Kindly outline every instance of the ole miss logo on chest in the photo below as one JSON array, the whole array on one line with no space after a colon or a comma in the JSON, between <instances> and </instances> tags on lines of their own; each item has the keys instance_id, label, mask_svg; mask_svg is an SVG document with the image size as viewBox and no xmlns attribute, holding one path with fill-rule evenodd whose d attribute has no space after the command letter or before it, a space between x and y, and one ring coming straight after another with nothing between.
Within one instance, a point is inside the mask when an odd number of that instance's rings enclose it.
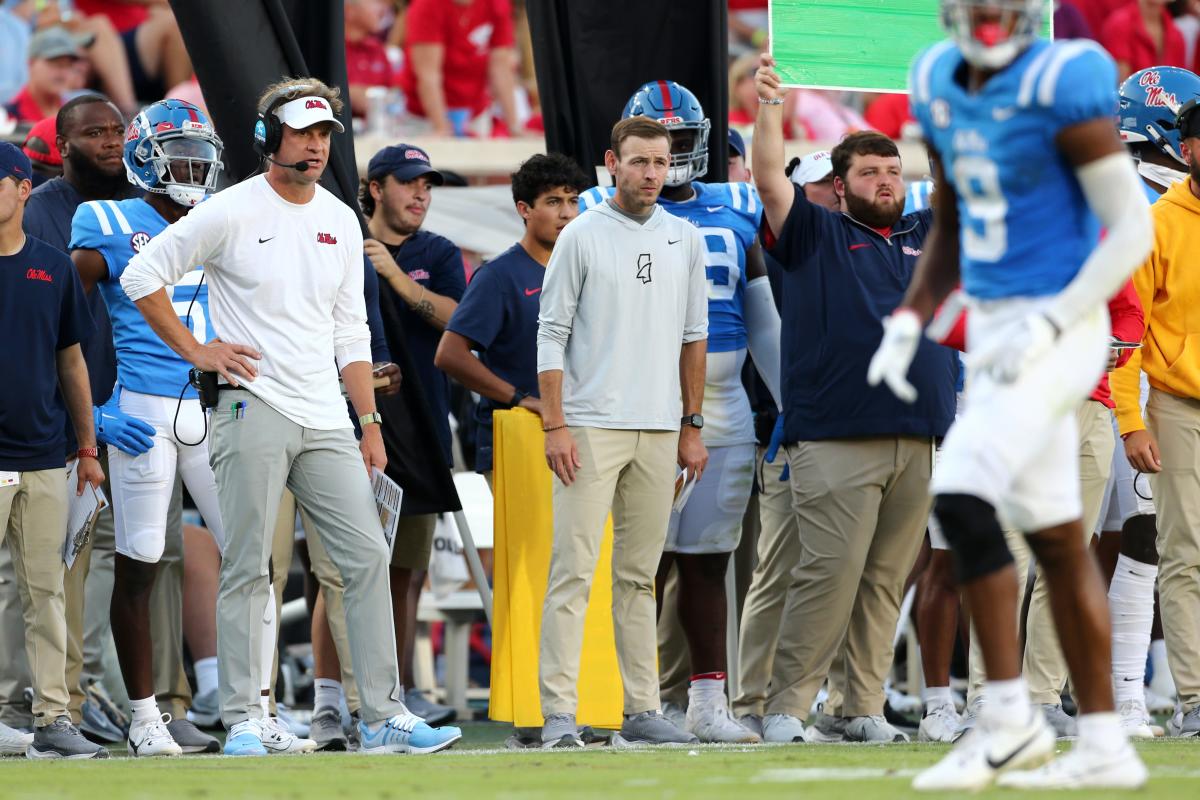
<instances>
[{"instance_id":1,"label":"ole miss logo on chest","mask_svg":"<svg viewBox=\"0 0 1200 800\"><path fill-rule=\"evenodd\" d=\"M332 234L323 232L318 232L317 237L317 243L335 245L337 244L337 240Z\"/></svg>"}]
</instances>

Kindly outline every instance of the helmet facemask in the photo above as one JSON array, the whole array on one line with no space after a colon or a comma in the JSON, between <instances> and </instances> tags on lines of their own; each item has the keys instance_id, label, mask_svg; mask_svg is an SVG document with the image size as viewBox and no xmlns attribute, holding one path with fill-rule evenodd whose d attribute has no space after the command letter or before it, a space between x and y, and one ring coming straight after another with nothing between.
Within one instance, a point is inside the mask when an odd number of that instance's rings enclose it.
<instances>
[{"instance_id":1,"label":"helmet facemask","mask_svg":"<svg viewBox=\"0 0 1200 800\"><path fill-rule=\"evenodd\" d=\"M681 122L667 124L671 139L670 165L665 183L671 187L683 186L707 174L708 156L708 141L711 124L707 118L697 122Z\"/></svg>"},{"instance_id":2,"label":"helmet facemask","mask_svg":"<svg viewBox=\"0 0 1200 800\"><path fill-rule=\"evenodd\" d=\"M1032 44L1040 33L1046 0L942 0L941 15L942 25L958 46L964 58L978 69L997 70L1006 66Z\"/></svg>"}]
</instances>

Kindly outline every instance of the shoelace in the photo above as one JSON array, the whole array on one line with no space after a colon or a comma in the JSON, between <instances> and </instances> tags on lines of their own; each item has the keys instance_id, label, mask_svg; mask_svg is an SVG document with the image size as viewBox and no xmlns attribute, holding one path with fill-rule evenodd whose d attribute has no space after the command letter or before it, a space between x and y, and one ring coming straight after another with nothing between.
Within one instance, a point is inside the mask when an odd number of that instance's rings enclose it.
<instances>
[{"instance_id":1,"label":"shoelace","mask_svg":"<svg viewBox=\"0 0 1200 800\"><path fill-rule=\"evenodd\" d=\"M165 713L158 718L148 722L145 728L145 737L142 744L160 744L167 740L174 741L166 725L172 720L171 714Z\"/></svg>"},{"instance_id":2,"label":"shoelace","mask_svg":"<svg viewBox=\"0 0 1200 800\"><path fill-rule=\"evenodd\" d=\"M406 734L410 734L415 729L416 725L424 721L419 717L410 713L406 715L398 715L388 719L385 726L393 728Z\"/></svg>"}]
</instances>

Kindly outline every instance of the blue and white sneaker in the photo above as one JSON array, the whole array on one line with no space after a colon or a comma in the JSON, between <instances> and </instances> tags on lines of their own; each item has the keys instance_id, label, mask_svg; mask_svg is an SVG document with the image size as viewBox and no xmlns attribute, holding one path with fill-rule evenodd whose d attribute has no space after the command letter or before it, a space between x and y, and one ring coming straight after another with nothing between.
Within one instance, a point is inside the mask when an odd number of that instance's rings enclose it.
<instances>
[{"instance_id":1,"label":"blue and white sneaker","mask_svg":"<svg viewBox=\"0 0 1200 800\"><path fill-rule=\"evenodd\" d=\"M394 716L386 720L370 724L359 721L358 728L360 743L359 752L369 754L407 753L412 754L431 754L449 748L463 736L459 727L449 726L431 728L421 718L409 713Z\"/></svg>"},{"instance_id":2,"label":"blue and white sneaker","mask_svg":"<svg viewBox=\"0 0 1200 800\"><path fill-rule=\"evenodd\" d=\"M268 754L263 744L261 729L258 720L246 719L233 725L224 746L224 754L228 756L264 756Z\"/></svg>"}]
</instances>

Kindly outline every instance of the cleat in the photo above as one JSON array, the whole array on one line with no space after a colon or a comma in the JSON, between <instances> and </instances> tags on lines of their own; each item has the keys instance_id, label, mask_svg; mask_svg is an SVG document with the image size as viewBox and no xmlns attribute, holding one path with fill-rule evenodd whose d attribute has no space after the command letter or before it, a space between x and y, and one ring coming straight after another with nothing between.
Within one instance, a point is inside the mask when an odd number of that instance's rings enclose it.
<instances>
[{"instance_id":1,"label":"cleat","mask_svg":"<svg viewBox=\"0 0 1200 800\"><path fill-rule=\"evenodd\" d=\"M134 720L131 724L127 743L130 753L136 757L177 756L182 755L182 748L172 737L166 725L172 720L170 714L163 714L145 721Z\"/></svg>"},{"instance_id":2,"label":"cleat","mask_svg":"<svg viewBox=\"0 0 1200 800\"><path fill-rule=\"evenodd\" d=\"M1144 704L1140 699L1136 699L1123 701L1118 707L1117 712L1120 718L1121 726L1129 738L1153 738L1163 735L1163 729L1156 725L1151 724L1151 719Z\"/></svg>"},{"instance_id":3,"label":"cleat","mask_svg":"<svg viewBox=\"0 0 1200 800\"><path fill-rule=\"evenodd\" d=\"M702 742L715 743L742 743L751 744L761 742L761 737L734 719L722 695L716 696L716 702L709 703L695 697L689 704L684 730L693 734Z\"/></svg>"},{"instance_id":4,"label":"cleat","mask_svg":"<svg viewBox=\"0 0 1200 800\"><path fill-rule=\"evenodd\" d=\"M953 705L928 706L918 729L918 742L932 742L949 743L953 742L962 720Z\"/></svg>"},{"instance_id":5,"label":"cleat","mask_svg":"<svg viewBox=\"0 0 1200 800\"><path fill-rule=\"evenodd\" d=\"M977 791L988 787L1005 770L1036 767L1053 757L1055 749L1055 733L1041 713L1033 713L1026 724L1015 726L1000 726L989 720L980 719L970 734L961 737L953 748L940 762L916 775L912 785L917 791Z\"/></svg>"},{"instance_id":6,"label":"cleat","mask_svg":"<svg viewBox=\"0 0 1200 800\"><path fill-rule=\"evenodd\" d=\"M793 716L785 714L768 714L763 719L763 740L772 743L804 743L808 742L804 725L802 721Z\"/></svg>"},{"instance_id":7,"label":"cleat","mask_svg":"<svg viewBox=\"0 0 1200 800\"><path fill-rule=\"evenodd\" d=\"M267 717L260 720L261 742L263 747L267 750L268 754L290 754L314 752L317 748L317 743L311 739L299 737L291 733L287 725L278 717Z\"/></svg>"},{"instance_id":8,"label":"cleat","mask_svg":"<svg viewBox=\"0 0 1200 800\"><path fill-rule=\"evenodd\" d=\"M447 749L462 738L461 729L451 726L431 727L414 714L406 713L371 724L361 721L358 726L360 741L359 752L366 754L404 753L409 754L429 754Z\"/></svg>"},{"instance_id":9,"label":"cleat","mask_svg":"<svg viewBox=\"0 0 1200 800\"><path fill-rule=\"evenodd\" d=\"M1142 787L1147 781L1149 773L1129 741L1124 741L1117 753L1097 751L1078 742L1070 751L1042 767L1029 771L1010 771L998 777L997 786L1022 789L1134 789Z\"/></svg>"}]
</instances>

